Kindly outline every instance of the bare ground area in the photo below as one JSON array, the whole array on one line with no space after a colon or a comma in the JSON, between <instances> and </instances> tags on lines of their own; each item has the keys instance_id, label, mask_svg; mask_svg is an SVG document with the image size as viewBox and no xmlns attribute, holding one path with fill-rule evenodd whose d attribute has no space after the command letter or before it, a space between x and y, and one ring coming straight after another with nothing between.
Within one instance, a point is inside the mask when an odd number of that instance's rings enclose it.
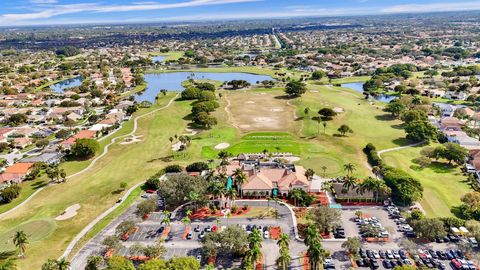
<instances>
[{"instance_id":1,"label":"bare ground area","mask_svg":"<svg viewBox=\"0 0 480 270\"><path fill-rule=\"evenodd\" d=\"M242 132L261 131L285 131L290 130L294 124L295 116L294 108L288 105L286 99L279 98L281 94L274 92L266 92L240 91L226 94L227 104L225 111L227 112L229 121Z\"/></svg>"}]
</instances>

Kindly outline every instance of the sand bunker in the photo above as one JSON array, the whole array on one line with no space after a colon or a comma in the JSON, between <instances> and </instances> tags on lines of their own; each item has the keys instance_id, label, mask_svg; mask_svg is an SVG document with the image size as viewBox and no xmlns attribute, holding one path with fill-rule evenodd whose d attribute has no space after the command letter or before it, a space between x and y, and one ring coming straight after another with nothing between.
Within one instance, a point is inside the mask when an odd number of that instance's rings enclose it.
<instances>
[{"instance_id":1,"label":"sand bunker","mask_svg":"<svg viewBox=\"0 0 480 270\"><path fill-rule=\"evenodd\" d=\"M142 141L139 139L143 136L139 135L141 136L131 135L133 136L124 139L124 142L119 143L122 145L126 145Z\"/></svg>"},{"instance_id":2,"label":"sand bunker","mask_svg":"<svg viewBox=\"0 0 480 270\"><path fill-rule=\"evenodd\" d=\"M71 206L70 206L60 215L54 219L60 221L69 219L77 215L77 211L81 208L80 204L75 204Z\"/></svg>"},{"instance_id":3,"label":"sand bunker","mask_svg":"<svg viewBox=\"0 0 480 270\"><path fill-rule=\"evenodd\" d=\"M245 103L247 104L255 104L255 102L250 100Z\"/></svg>"},{"instance_id":4,"label":"sand bunker","mask_svg":"<svg viewBox=\"0 0 480 270\"><path fill-rule=\"evenodd\" d=\"M295 156L290 156L292 157L284 157L282 158L290 162L296 162L300 160L300 158Z\"/></svg>"},{"instance_id":5,"label":"sand bunker","mask_svg":"<svg viewBox=\"0 0 480 270\"><path fill-rule=\"evenodd\" d=\"M176 152L180 150L181 146L183 145L182 142L181 143L180 141L172 145L172 150Z\"/></svg>"},{"instance_id":6,"label":"sand bunker","mask_svg":"<svg viewBox=\"0 0 480 270\"><path fill-rule=\"evenodd\" d=\"M221 143L217 145L214 147L216 150L222 150L227 148L231 145L227 143Z\"/></svg>"},{"instance_id":7,"label":"sand bunker","mask_svg":"<svg viewBox=\"0 0 480 270\"><path fill-rule=\"evenodd\" d=\"M343 108L338 107L334 107L336 108L333 108L333 111L337 113L343 113L344 112Z\"/></svg>"},{"instance_id":8,"label":"sand bunker","mask_svg":"<svg viewBox=\"0 0 480 270\"><path fill-rule=\"evenodd\" d=\"M314 93L318 93L320 91L316 90L311 90L308 92Z\"/></svg>"},{"instance_id":9,"label":"sand bunker","mask_svg":"<svg viewBox=\"0 0 480 270\"><path fill-rule=\"evenodd\" d=\"M270 111L273 112L282 112L285 110L282 108L271 108Z\"/></svg>"},{"instance_id":10,"label":"sand bunker","mask_svg":"<svg viewBox=\"0 0 480 270\"><path fill-rule=\"evenodd\" d=\"M185 129L188 133L189 132L191 133L182 134L185 136L193 136L199 133L199 130L187 128Z\"/></svg>"}]
</instances>

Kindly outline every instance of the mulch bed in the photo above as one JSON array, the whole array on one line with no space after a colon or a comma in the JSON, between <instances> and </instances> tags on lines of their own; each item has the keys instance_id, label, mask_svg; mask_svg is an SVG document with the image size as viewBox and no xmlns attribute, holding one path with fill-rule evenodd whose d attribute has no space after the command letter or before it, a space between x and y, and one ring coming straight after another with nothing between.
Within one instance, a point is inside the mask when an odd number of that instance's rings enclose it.
<instances>
[{"instance_id":1,"label":"mulch bed","mask_svg":"<svg viewBox=\"0 0 480 270\"><path fill-rule=\"evenodd\" d=\"M303 269L306 270L310 270L310 260L308 255L306 254L308 253L304 253L303 256Z\"/></svg>"},{"instance_id":2,"label":"mulch bed","mask_svg":"<svg viewBox=\"0 0 480 270\"><path fill-rule=\"evenodd\" d=\"M370 238L365 238L366 241L371 243L380 242L389 242L390 240L390 238L376 238L368 237Z\"/></svg>"},{"instance_id":3,"label":"mulch bed","mask_svg":"<svg viewBox=\"0 0 480 270\"><path fill-rule=\"evenodd\" d=\"M186 240L187 236L191 229L191 227L189 226L187 226L183 235L183 239Z\"/></svg>"},{"instance_id":4,"label":"mulch bed","mask_svg":"<svg viewBox=\"0 0 480 270\"><path fill-rule=\"evenodd\" d=\"M261 259L260 257L259 261L257 261L255 269L258 270L263 270L263 265L264 257L262 253Z\"/></svg>"},{"instance_id":5,"label":"mulch bed","mask_svg":"<svg viewBox=\"0 0 480 270\"><path fill-rule=\"evenodd\" d=\"M161 239L164 239L162 240L166 239L171 229L169 225L168 228L167 226L163 232L162 231Z\"/></svg>"},{"instance_id":6,"label":"mulch bed","mask_svg":"<svg viewBox=\"0 0 480 270\"><path fill-rule=\"evenodd\" d=\"M195 212L190 215L190 219L202 219L212 217L222 217L225 215L220 211L213 212L208 208L201 208ZM249 212L250 211L250 207L249 207L245 210L242 208L238 208L236 212L232 212L231 215L234 216L240 216Z\"/></svg>"},{"instance_id":7,"label":"mulch bed","mask_svg":"<svg viewBox=\"0 0 480 270\"><path fill-rule=\"evenodd\" d=\"M279 239L282 232L281 228L279 226L275 226L270 228L270 235L271 239L277 240Z\"/></svg>"},{"instance_id":8,"label":"mulch bed","mask_svg":"<svg viewBox=\"0 0 480 270\"><path fill-rule=\"evenodd\" d=\"M320 204L324 206L328 206L329 204L328 198L326 193L324 192L321 192L317 193L309 193L312 195L316 198L313 204Z\"/></svg>"}]
</instances>

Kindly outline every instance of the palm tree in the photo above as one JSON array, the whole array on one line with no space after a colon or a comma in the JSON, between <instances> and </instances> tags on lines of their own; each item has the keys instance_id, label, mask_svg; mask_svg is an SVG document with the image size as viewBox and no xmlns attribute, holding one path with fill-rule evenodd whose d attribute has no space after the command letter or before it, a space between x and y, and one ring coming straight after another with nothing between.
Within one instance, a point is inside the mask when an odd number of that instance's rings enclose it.
<instances>
[{"instance_id":1,"label":"palm tree","mask_svg":"<svg viewBox=\"0 0 480 270\"><path fill-rule=\"evenodd\" d=\"M70 262L68 261L63 257L61 259L56 262L58 270L68 270L70 266Z\"/></svg>"},{"instance_id":2,"label":"palm tree","mask_svg":"<svg viewBox=\"0 0 480 270\"><path fill-rule=\"evenodd\" d=\"M169 211L165 211L164 214L164 216L161 222L161 224L165 224L166 227L170 226L171 221L170 218L170 213Z\"/></svg>"},{"instance_id":3,"label":"palm tree","mask_svg":"<svg viewBox=\"0 0 480 270\"><path fill-rule=\"evenodd\" d=\"M344 164L344 169L347 173L347 176L351 175L356 169L355 165L351 163L346 163L348 164Z\"/></svg>"},{"instance_id":4,"label":"palm tree","mask_svg":"<svg viewBox=\"0 0 480 270\"><path fill-rule=\"evenodd\" d=\"M359 192L364 193L362 192L369 191L370 191L374 193L375 197L375 202L378 202L379 195L383 193L388 193L388 186L380 179L371 177L367 177L360 186L359 188Z\"/></svg>"},{"instance_id":5,"label":"palm tree","mask_svg":"<svg viewBox=\"0 0 480 270\"><path fill-rule=\"evenodd\" d=\"M28 239L26 233L23 231L17 231L14 236L13 238L13 242L20 252L20 256L23 257L24 257L26 249L26 245L28 244Z\"/></svg>"},{"instance_id":6,"label":"palm tree","mask_svg":"<svg viewBox=\"0 0 480 270\"><path fill-rule=\"evenodd\" d=\"M297 206L298 202L302 200L302 194L300 189L293 189L290 193L290 198L294 200L294 205Z\"/></svg>"},{"instance_id":7,"label":"palm tree","mask_svg":"<svg viewBox=\"0 0 480 270\"><path fill-rule=\"evenodd\" d=\"M323 175L324 179L326 177L326 173L327 167L326 166L322 166Z\"/></svg>"},{"instance_id":8,"label":"palm tree","mask_svg":"<svg viewBox=\"0 0 480 270\"><path fill-rule=\"evenodd\" d=\"M187 227L191 222L190 218L187 216L183 218L182 218L181 222L184 223L185 227L186 229Z\"/></svg>"},{"instance_id":9,"label":"palm tree","mask_svg":"<svg viewBox=\"0 0 480 270\"><path fill-rule=\"evenodd\" d=\"M237 191L234 189L231 188L225 192L225 196L229 199L231 203L230 207L233 207L234 203L235 205L235 200L237 197Z\"/></svg>"},{"instance_id":10,"label":"palm tree","mask_svg":"<svg viewBox=\"0 0 480 270\"><path fill-rule=\"evenodd\" d=\"M315 225L311 223L307 226L304 242L307 247L308 248L307 253L310 259L310 263L311 269L318 269L319 263L323 258L324 254L324 251L321 244L321 238L319 233Z\"/></svg>"},{"instance_id":11,"label":"palm tree","mask_svg":"<svg viewBox=\"0 0 480 270\"><path fill-rule=\"evenodd\" d=\"M250 248L248 252L246 257L249 262L254 266L256 262L260 259L261 255L262 242L262 238L259 230L255 228L256 229L253 229L251 234L248 235L249 248Z\"/></svg>"},{"instance_id":12,"label":"palm tree","mask_svg":"<svg viewBox=\"0 0 480 270\"><path fill-rule=\"evenodd\" d=\"M194 203L194 210L197 211L198 207L198 201L199 203L202 199L202 198L201 194L195 191L190 191L187 196L189 201L190 201Z\"/></svg>"},{"instance_id":13,"label":"palm tree","mask_svg":"<svg viewBox=\"0 0 480 270\"><path fill-rule=\"evenodd\" d=\"M247 179L245 173L239 168L237 168L234 172L233 174L235 183L237 190L237 194L240 194L241 188L241 186L245 183Z\"/></svg>"},{"instance_id":14,"label":"palm tree","mask_svg":"<svg viewBox=\"0 0 480 270\"><path fill-rule=\"evenodd\" d=\"M381 171L381 168L378 166L373 166L372 169L372 173L376 176L380 175Z\"/></svg>"},{"instance_id":15,"label":"palm tree","mask_svg":"<svg viewBox=\"0 0 480 270\"><path fill-rule=\"evenodd\" d=\"M342 192L347 193L351 190L353 190L357 185L357 180L355 177L347 176L344 180L342 187L343 188ZM349 198L348 196L347 202L349 202Z\"/></svg>"},{"instance_id":16,"label":"palm tree","mask_svg":"<svg viewBox=\"0 0 480 270\"><path fill-rule=\"evenodd\" d=\"M278 247L279 245L280 252L280 256L278 260L279 268L283 270L286 270L291 261L291 257L289 253L289 243L290 239L288 234L282 233L280 236L279 240L277 242Z\"/></svg>"}]
</instances>

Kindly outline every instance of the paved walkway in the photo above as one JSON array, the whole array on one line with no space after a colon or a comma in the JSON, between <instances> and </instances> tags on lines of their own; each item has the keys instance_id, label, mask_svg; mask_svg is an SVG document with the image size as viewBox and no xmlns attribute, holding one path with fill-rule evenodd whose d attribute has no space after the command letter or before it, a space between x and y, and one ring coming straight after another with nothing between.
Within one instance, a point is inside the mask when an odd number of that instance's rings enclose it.
<instances>
[{"instance_id":1,"label":"paved walkway","mask_svg":"<svg viewBox=\"0 0 480 270\"><path fill-rule=\"evenodd\" d=\"M398 147L387 149L381 150L377 152L379 156L384 153L389 152L401 150L406 148L413 147L423 144L425 142L421 141L423 142L420 142L404 146Z\"/></svg>"},{"instance_id":2,"label":"paved walkway","mask_svg":"<svg viewBox=\"0 0 480 270\"><path fill-rule=\"evenodd\" d=\"M98 160L107 154L110 146L114 144L117 140L117 139L126 137L134 135L137 130L138 126L138 120L144 117L152 114L156 112L164 109L170 106L173 102L179 95L178 92L169 102L168 104L160 108L154 110L145 114L138 116L134 118L134 127L132 131L128 134L113 138L111 142L105 146L104 150L101 155L92 160L92 161L87 167L80 171L71 175L67 176L66 179L69 179L73 177L77 176L86 172L94 166ZM45 188L50 185L45 186L37 190L21 203L13 208L5 212L0 214L0 218L2 218L13 212L27 203L35 196ZM103 140L107 138L116 133L120 128L117 129L117 130L104 137L102 137L99 141Z\"/></svg>"}]
</instances>

